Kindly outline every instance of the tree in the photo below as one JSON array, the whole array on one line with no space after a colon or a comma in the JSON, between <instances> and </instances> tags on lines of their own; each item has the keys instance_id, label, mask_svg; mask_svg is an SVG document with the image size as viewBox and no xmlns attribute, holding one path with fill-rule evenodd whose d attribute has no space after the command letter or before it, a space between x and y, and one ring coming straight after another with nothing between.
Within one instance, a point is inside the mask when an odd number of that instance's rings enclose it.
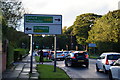
<instances>
[{"instance_id":1,"label":"tree","mask_svg":"<svg viewBox=\"0 0 120 80\"><path fill-rule=\"evenodd\" d=\"M76 20L73 25L73 31L72 32L75 37L76 35L76 37L78 44L86 45L86 41L88 37L88 32L91 28L91 24L92 26L94 24L94 20L101 17L101 15L97 15L92 13L85 13L87 14L83 14L79 16L77 16Z\"/></svg>"},{"instance_id":2,"label":"tree","mask_svg":"<svg viewBox=\"0 0 120 80\"><path fill-rule=\"evenodd\" d=\"M98 47L99 50L104 51L120 51L119 49L120 47L119 48L120 40L120 10L115 10L117 11L110 12L105 15L102 17L96 20L95 23L92 28L89 32L89 36L87 41L90 42L96 43Z\"/></svg>"},{"instance_id":3,"label":"tree","mask_svg":"<svg viewBox=\"0 0 120 80\"><path fill-rule=\"evenodd\" d=\"M2 5L1 10L2 8L2 13L4 17L4 18L7 22L8 26L11 27L15 28L15 29L20 26L20 21L23 16L23 15L25 12L25 11L22 5L22 2L16 0L14 1L8 1L4 0L6 1L0 1L1 5Z\"/></svg>"}]
</instances>

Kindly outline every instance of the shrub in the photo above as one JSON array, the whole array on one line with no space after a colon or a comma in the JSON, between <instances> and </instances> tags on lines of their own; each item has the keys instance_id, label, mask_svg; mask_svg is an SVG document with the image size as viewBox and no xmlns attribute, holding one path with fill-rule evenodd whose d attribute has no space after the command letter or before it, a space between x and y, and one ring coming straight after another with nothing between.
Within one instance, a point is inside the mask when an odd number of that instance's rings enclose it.
<instances>
[{"instance_id":1,"label":"shrub","mask_svg":"<svg viewBox=\"0 0 120 80\"><path fill-rule=\"evenodd\" d=\"M14 49L14 61L16 61L20 59L21 61L22 59L22 58L28 54L28 49L16 48L18 49Z\"/></svg>"}]
</instances>

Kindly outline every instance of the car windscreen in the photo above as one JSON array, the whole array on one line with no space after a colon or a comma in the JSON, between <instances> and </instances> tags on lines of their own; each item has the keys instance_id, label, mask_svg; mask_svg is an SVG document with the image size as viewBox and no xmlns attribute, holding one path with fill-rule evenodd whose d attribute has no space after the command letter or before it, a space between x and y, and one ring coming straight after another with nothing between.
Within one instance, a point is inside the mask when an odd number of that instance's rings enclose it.
<instances>
[{"instance_id":1,"label":"car windscreen","mask_svg":"<svg viewBox=\"0 0 120 80\"><path fill-rule=\"evenodd\" d=\"M118 60L120 57L120 55L108 55L107 58L109 60Z\"/></svg>"}]
</instances>

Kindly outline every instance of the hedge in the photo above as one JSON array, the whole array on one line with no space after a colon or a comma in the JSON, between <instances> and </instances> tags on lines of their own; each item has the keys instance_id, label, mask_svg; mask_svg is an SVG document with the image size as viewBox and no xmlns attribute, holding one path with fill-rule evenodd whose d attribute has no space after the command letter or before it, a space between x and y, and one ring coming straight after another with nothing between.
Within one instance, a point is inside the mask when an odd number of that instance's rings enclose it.
<instances>
[{"instance_id":1,"label":"hedge","mask_svg":"<svg viewBox=\"0 0 120 80\"><path fill-rule=\"evenodd\" d=\"M16 48L18 49L14 49L14 61L22 60L22 58L26 56L28 53L28 49Z\"/></svg>"}]
</instances>

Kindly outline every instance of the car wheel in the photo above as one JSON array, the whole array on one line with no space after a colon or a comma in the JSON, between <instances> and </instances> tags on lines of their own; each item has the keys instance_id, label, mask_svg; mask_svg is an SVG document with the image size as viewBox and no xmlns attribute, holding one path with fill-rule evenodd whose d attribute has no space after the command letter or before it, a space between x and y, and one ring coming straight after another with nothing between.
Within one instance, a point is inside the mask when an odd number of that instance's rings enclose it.
<instances>
[{"instance_id":1,"label":"car wheel","mask_svg":"<svg viewBox=\"0 0 120 80\"><path fill-rule=\"evenodd\" d=\"M99 69L97 63L96 66L96 71L99 72Z\"/></svg>"},{"instance_id":2,"label":"car wheel","mask_svg":"<svg viewBox=\"0 0 120 80\"><path fill-rule=\"evenodd\" d=\"M112 80L113 80L112 74L110 70L109 71L109 79Z\"/></svg>"},{"instance_id":3,"label":"car wheel","mask_svg":"<svg viewBox=\"0 0 120 80\"><path fill-rule=\"evenodd\" d=\"M106 71L105 66L103 66L103 71L106 75L107 73L107 69Z\"/></svg>"},{"instance_id":4,"label":"car wheel","mask_svg":"<svg viewBox=\"0 0 120 80\"><path fill-rule=\"evenodd\" d=\"M86 67L87 68L89 68L89 64L87 62Z\"/></svg>"}]
</instances>

